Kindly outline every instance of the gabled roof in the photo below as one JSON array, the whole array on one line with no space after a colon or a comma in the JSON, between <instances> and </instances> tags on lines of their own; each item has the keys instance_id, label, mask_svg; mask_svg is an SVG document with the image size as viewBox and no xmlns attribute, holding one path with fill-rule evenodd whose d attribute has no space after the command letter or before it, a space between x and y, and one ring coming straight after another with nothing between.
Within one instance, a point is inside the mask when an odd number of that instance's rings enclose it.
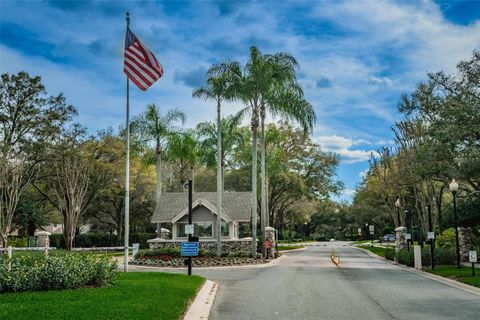
<instances>
[{"instance_id":1,"label":"gabled roof","mask_svg":"<svg viewBox=\"0 0 480 320\"><path fill-rule=\"evenodd\" d=\"M160 200L156 207L154 214L152 218L152 223L175 222L184 215L188 213L188 193L162 193ZM225 220L240 221L245 222L250 221L251 213L251 202L252 192L224 192L222 195L222 215ZM193 206L194 208L200 205L207 207L211 211L216 213L216 192L198 192L193 194Z\"/></svg>"}]
</instances>

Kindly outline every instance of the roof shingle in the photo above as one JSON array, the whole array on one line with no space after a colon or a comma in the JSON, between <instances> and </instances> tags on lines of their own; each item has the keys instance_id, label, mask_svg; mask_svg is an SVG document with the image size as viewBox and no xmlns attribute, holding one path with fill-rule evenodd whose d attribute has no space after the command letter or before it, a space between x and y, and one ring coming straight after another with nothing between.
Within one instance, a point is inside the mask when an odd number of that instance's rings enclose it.
<instances>
[{"instance_id":1,"label":"roof shingle","mask_svg":"<svg viewBox=\"0 0 480 320\"><path fill-rule=\"evenodd\" d=\"M173 218L189 207L188 206L188 193L162 193L160 200L156 207L154 214L152 217L152 223L172 222ZM222 195L222 212L235 221L250 221L251 213L251 202L252 192L224 192ZM203 199L214 205L216 204L216 192L198 192L193 194L193 203L199 199Z\"/></svg>"}]
</instances>

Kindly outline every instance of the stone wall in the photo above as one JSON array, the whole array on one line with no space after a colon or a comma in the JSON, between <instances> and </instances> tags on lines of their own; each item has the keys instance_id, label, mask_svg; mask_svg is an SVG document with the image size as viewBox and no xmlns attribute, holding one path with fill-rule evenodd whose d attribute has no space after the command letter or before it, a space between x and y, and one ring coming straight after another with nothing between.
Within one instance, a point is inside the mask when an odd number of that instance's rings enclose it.
<instances>
[{"instance_id":1,"label":"stone wall","mask_svg":"<svg viewBox=\"0 0 480 320\"><path fill-rule=\"evenodd\" d=\"M469 250L471 250L473 243L473 233L471 228L467 227L460 227L458 228L459 234L459 245L460 251L461 261L469 261Z\"/></svg>"},{"instance_id":2,"label":"stone wall","mask_svg":"<svg viewBox=\"0 0 480 320\"><path fill-rule=\"evenodd\" d=\"M228 239L222 240L222 252L229 254L230 252L249 256L251 253L252 238L243 238L241 239ZM180 248L183 241L173 240L167 240L159 238L148 240L149 246L150 249L169 248ZM212 252L216 252L216 246L217 244L215 239L211 240L199 240L199 249Z\"/></svg>"}]
</instances>

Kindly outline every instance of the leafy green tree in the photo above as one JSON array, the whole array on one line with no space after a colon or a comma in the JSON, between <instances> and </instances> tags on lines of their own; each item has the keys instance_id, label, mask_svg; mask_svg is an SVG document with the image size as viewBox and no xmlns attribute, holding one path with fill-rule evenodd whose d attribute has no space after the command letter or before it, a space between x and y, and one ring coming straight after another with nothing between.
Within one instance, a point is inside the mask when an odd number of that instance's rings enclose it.
<instances>
[{"instance_id":1,"label":"leafy green tree","mask_svg":"<svg viewBox=\"0 0 480 320\"><path fill-rule=\"evenodd\" d=\"M30 186L23 194L19 201L13 220L13 225L26 235L33 237L36 229L40 228L48 223L49 214L52 210L52 207L45 202L38 198L38 193Z\"/></svg>"},{"instance_id":2,"label":"leafy green tree","mask_svg":"<svg viewBox=\"0 0 480 320\"><path fill-rule=\"evenodd\" d=\"M123 244L124 226L124 196L125 190L124 167L125 161L124 138L110 131L100 132L96 139L89 144L89 148L96 158L92 163L92 169L89 188L89 194L95 195L89 202L84 211L84 221L102 229L116 234L115 244L119 245ZM155 204L152 196L155 192L156 181L155 176L155 166L144 162L142 154L135 153L131 157L130 178L130 224L133 231L148 230L151 223L150 220L154 210Z\"/></svg>"},{"instance_id":3,"label":"leafy green tree","mask_svg":"<svg viewBox=\"0 0 480 320\"><path fill-rule=\"evenodd\" d=\"M44 160L45 149L49 142L61 134L64 126L76 113L75 107L66 104L64 95L48 96L40 77L31 77L27 72L20 72L14 76L7 73L1 75L0 90L0 218L0 247L6 245L8 235L16 208L24 189L37 175L38 167Z\"/></svg>"}]
</instances>

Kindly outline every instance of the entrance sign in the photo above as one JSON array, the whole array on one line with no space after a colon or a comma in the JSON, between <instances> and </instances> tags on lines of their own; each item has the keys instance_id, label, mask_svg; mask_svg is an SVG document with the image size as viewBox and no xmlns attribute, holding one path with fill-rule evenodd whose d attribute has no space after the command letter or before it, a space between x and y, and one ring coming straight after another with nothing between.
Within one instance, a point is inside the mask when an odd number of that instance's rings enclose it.
<instances>
[{"instance_id":1,"label":"entrance sign","mask_svg":"<svg viewBox=\"0 0 480 320\"><path fill-rule=\"evenodd\" d=\"M429 239L434 239L435 237L435 233L433 232L428 232L428 239L431 240Z\"/></svg>"},{"instance_id":2,"label":"entrance sign","mask_svg":"<svg viewBox=\"0 0 480 320\"><path fill-rule=\"evenodd\" d=\"M406 233L405 235L405 239L407 240L411 240L411 234L410 233Z\"/></svg>"},{"instance_id":3,"label":"entrance sign","mask_svg":"<svg viewBox=\"0 0 480 320\"><path fill-rule=\"evenodd\" d=\"M477 259L477 252L475 251L469 251L469 262L473 263L477 263L478 262Z\"/></svg>"},{"instance_id":4,"label":"entrance sign","mask_svg":"<svg viewBox=\"0 0 480 320\"><path fill-rule=\"evenodd\" d=\"M197 242L182 242L181 249L181 256L187 257L198 256L199 252L199 243Z\"/></svg>"},{"instance_id":5,"label":"entrance sign","mask_svg":"<svg viewBox=\"0 0 480 320\"><path fill-rule=\"evenodd\" d=\"M190 235L190 234L193 235L194 233L194 225L192 224L186 224L185 227L185 234Z\"/></svg>"}]
</instances>

